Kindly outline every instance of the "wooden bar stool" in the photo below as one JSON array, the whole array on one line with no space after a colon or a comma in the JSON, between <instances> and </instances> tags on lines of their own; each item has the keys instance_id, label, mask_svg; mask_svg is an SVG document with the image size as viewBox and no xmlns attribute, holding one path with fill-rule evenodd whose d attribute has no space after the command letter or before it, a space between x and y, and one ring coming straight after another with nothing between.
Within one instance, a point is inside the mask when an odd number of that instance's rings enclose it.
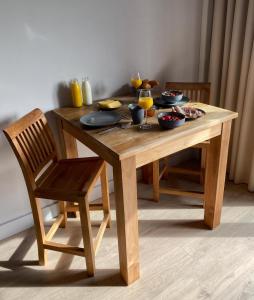
<instances>
[{"instance_id":1,"label":"wooden bar stool","mask_svg":"<svg viewBox=\"0 0 254 300\"><path fill-rule=\"evenodd\" d=\"M197 198L203 200L204 198L204 192L191 191L177 188L162 188L159 183L162 177L167 178L170 173L180 174L194 176L199 176L201 184L203 184L205 175L206 159L207 147L209 147L209 141L206 141L190 147L200 149L201 153L201 164L199 170L195 170L179 167L178 166L172 167L169 166L169 161L170 157L164 158L162 171L160 173L160 166L159 161L155 161L152 165L153 191L153 197L154 201L159 202L159 194L166 194L183 196L187 196ZM189 97L191 102L199 102L209 104L210 100L210 83L206 83L200 82L196 83L184 82L166 82L165 89L170 90L179 90L183 91L183 94Z\"/></svg>"},{"instance_id":2,"label":"wooden bar stool","mask_svg":"<svg viewBox=\"0 0 254 300\"><path fill-rule=\"evenodd\" d=\"M107 175L105 162L101 159L97 157L69 159L58 159L54 142L53 137L44 114L39 109L35 109L8 127L3 130L18 160L26 182L34 221L38 247L39 263L44 266L47 261L46 249L85 257L88 275L93 276L95 272L95 256L106 228L110 226L110 210ZM84 248L54 242L51 240L59 227L65 227L67 217L66 202L73 204L78 203L77 209L79 209ZM60 205L60 213L47 233L45 233L42 210L39 202L39 198L58 200ZM102 210L104 216L95 239L93 240L90 220L89 207L93 210ZM101 180L102 196L102 204L89 205L88 198L99 176Z\"/></svg>"}]
</instances>

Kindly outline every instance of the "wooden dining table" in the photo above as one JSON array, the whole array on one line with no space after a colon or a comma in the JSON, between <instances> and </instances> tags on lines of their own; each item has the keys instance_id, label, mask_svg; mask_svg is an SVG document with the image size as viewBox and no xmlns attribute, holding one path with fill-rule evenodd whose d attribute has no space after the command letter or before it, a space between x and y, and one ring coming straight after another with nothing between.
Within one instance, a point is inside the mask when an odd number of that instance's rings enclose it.
<instances>
[{"instance_id":1,"label":"wooden dining table","mask_svg":"<svg viewBox=\"0 0 254 300\"><path fill-rule=\"evenodd\" d=\"M156 115L149 118L149 123L154 124L150 130L140 130L137 125L123 130L120 126L104 133L97 128L93 129L84 128L80 122L80 117L97 109L96 103L93 107L71 108L66 107L54 110L57 120L62 146L62 155L67 158L73 158L78 156L76 141L77 139L110 164L113 168L114 189L116 206L116 217L120 272L123 279L127 285L136 281L140 276L139 251L138 215L137 194L137 184L136 169L147 164L158 160L171 154L205 141L210 140L207 155L204 195L204 222L209 230L216 228L220 223L223 200L226 170L228 151L232 120L238 116L236 112L200 103L190 103L193 107L202 109L206 114L202 117L171 130L160 130ZM122 103L134 102L134 98L126 97L121 97ZM126 115L129 111L126 104L118 111Z\"/></svg>"}]
</instances>

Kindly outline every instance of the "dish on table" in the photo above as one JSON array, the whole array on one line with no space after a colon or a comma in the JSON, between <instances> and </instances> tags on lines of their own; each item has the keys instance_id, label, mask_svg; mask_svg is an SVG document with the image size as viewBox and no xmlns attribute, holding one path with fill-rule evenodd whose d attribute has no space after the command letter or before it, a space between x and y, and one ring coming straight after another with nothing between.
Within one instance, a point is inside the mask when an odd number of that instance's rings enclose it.
<instances>
[{"instance_id":1,"label":"dish on table","mask_svg":"<svg viewBox=\"0 0 254 300\"><path fill-rule=\"evenodd\" d=\"M176 127L178 127L184 124L185 122L185 115L181 113L175 112L160 112L157 117L158 117L158 121L161 128L164 129L172 129Z\"/></svg>"},{"instance_id":2,"label":"dish on table","mask_svg":"<svg viewBox=\"0 0 254 300\"><path fill-rule=\"evenodd\" d=\"M185 96L184 95L180 101L177 101L173 103L169 103L166 101L161 97L155 98L154 101L154 105L160 108L170 108L177 105L177 106L181 106L189 102L190 101L188 97Z\"/></svg>"},{"instance_id":3,"label":"dish on table","mask_svg":"<svg viewBox=\"0 0 254 300\"><path fill-rule=\"evenodd\" d=\"M82 124L89 127L100 127L114 125L118 123L121 119L121 115L116 112L110 111L100 111L96 112L92 112L81 117L80 120L81 124Z\"/></svg>"},{"instance_id":4,"label":"dish on table","mask_svg":"<svg viewBox=\"0 0 254 300\"><path fill-rule=\"evenodd\" d=\"M193 120L201 117L205 115L207 113L201 109L196 108L192 107L184 107L174 106L173 108L172 106L172 111L175 112L181 113L185 115L187 121L188 120Z\"/></svg>"},{"instance_id":5,"label":"dish on table","mask_svg":"<svg viewBox=\"0 0 254 300\"><path fill-rule=\"evenodd\" d=\"M107 99L105 100L99 101L98 104L99 108L103 110L113 110L118 108L122 106L121 102L117 100L113 99Z\"/></svg>"},{"instance_id":6,"label":"dish on table","mask_svg":"<svg viewBox=\"0 0 254 300\"><path fill-rule=\"evenodd\" d=\"M165 102L169 103L173 103L181 101L183 97L183 92L178 90L167 90L169 91L165 91L161 93L161 97Z\"/></svg>"}]
</instances>

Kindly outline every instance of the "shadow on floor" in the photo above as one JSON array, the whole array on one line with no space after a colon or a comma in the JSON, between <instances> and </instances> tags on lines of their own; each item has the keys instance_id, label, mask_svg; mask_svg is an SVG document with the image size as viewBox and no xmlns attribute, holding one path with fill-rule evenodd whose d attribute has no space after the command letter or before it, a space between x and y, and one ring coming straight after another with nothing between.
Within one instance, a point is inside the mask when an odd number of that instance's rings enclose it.
<instances>
[{"instance_id":1,"label":"shadow on floor","mask_svg":"<svg viewBox=\"0 0 254 300\"><path fill-rule=\"evenodd\" d=\"M73 256L64 254L61 255L54 269L50 270L46 267L38 266L38 260L24 260L24 258L35 242L34 232L30 229L24 232L22 241L11 256L9 260L5 261L0 261L0 287L39 287L66 286L70 287L85 286L126 286L121 277L118 269L97 269L95 277L88 277L85 267L84 261L84 269L70 269ZM212 231L208 230L202 220L161 220L139 220L139 229L140 237L147 238L159 238L163 237L168 238L180 237L189 238L217 238L254 237L253 223L222 223L218 229ZM80 243L81 239L80 233L76 230L79 226L79 220L71 222L67 229L70 234L68 242L76 243ZM112 221L112 229L106 231L104 238L116 238L116 222ZM65 233L64 229L59 232L60 239Z\"/></svg>"},{"instance_id":2,"label":"shadow on floor","mask_svg":"<svg viewBox=\"0 0 254 300\"><path fill-rule=\"evenodd\" d=\"M47 267L39 266L38 260L24 260L24 258L30 249L36 241L32 227L24 232L22 240L11 256L8 261L0 261L0 287L27 287L60 286L126 286L120 275L119 270L115 269L96 269L96 277L88 277L85 267L85 259L84 262L84 270L80 269L77 270L69 268L73 260L74 256L65 254L63 253L57 263L55 268L52 270L48 270ZM81 234L78 234L74 229L67 242L69 244L78 245L81 241ZM63 229L61 233L65 233Z\"/></svg>"},{"instance_id":3,"label":"shadow on floor","mask_svg":"<svg viewBox=\"0 0 254 300\"><path fill-rule=\"evenodd\" d=\"M21 266L19 261L13 270L14 263L4 262L0 261L0 266L5 268L9 270L0 271L0 287L39 287L66 286L70 287L73 286L126 286L120 275L119 270L113 269L97 269L96 273L96 277L88 277L86 270L76 270L72 269L66 270L62 270L59 272L56 270L46 270L42 268L41 270L36 270L29 267L39 263L36 261L22 261L22 267L18 268L17 265Z\"/></svg>"}]
</instances>

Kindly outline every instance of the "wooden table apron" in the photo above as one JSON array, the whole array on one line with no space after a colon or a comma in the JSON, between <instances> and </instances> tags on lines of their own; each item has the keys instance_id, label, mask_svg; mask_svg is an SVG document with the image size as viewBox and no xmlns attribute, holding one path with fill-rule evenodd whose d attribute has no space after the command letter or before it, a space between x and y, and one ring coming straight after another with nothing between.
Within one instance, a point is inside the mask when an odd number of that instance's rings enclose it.
<instances>
[{"instance_id":1,"label":"wooden table apron","mask_svg":"<svg viewBox=\"0 0 254 300\"><path fill-rule=\"evenodd\" d=\"M137 191L136 168L206 140L210 139L210 144L207 155L207 164L205 180L205 198L204 221L211 230L220 224L221 211L223 199L228 149L232 119L238 116L233 111L231 116L226 118L222 121L213 123L205 128L198 129L189 135L179 134L179 138L162 143L154 144L150 147L145 147L137 150L129 151L127 155L119 155L114 151L101 143L88 133L74 124L70 120L66 119L59 113L61 110L55 110L57 116L59 131L62 142L62 153L64 157L70 158L78 156L76 142L75 138L85 145L113 166L114 185L116 204L116 217L120 268L120 272L126 284L130 284L138 279L140 275L139 264L139 244L137 208Z\"/></svg>"}]
</instances>

